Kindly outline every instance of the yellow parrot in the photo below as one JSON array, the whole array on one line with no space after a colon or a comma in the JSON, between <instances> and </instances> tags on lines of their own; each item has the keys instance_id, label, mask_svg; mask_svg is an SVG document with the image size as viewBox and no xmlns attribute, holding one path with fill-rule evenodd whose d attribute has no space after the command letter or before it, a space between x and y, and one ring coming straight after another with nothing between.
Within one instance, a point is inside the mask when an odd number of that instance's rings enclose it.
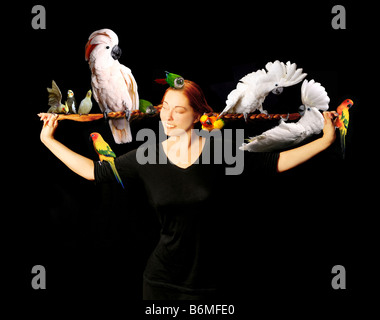
<instances>
[{"instance_id":1,"label":"yellow parrot","mask_svg":"<svg viewBox=\"0 0 380 320\"><path fill-rule=\"evenodd\" d=\"M337 128L339 128L341 146L343 155L343 159L345 156L345 139L347 132L349 121L349 108L351 108L353 104L353 101L349 99L346 99L339 105L337 109L338 117L335 124Z\"/></svg>"},{"instance_id":2,"label":"yellow parrot","mask_svg":"<svg viewBox=\"0 0 380 320\"><path fill-rule=\"evenodd\" d=\"M90 134L90 136L93 142L94 148L98 155L99 155L99 159L102 161L106 161L109 163L117 181L122 185L122 186L124 190L124 186L116 168L114 161L114 159L116 156L115 154L110 147L107 142L105 142L101 135L99 133L95 132Z\"/></svg>"}]
</instances>

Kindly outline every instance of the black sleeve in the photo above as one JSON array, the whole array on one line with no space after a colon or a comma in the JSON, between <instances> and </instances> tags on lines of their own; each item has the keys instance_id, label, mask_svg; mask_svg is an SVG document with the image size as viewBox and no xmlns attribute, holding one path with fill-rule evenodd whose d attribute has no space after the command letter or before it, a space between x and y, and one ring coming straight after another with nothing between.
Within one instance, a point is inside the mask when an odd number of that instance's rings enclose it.
<instances>
[{"instance_id":1,"label":"black sleeve","mask_svg":"<svg viewBox=\"0 0 380 320\"><path fill-rule=\"evenodd\" d=\"M115 158L115 166L123 182L129 180L138 178L138 171L139 165L136 159L136 150L133 150L119 157ZM116 181L110 165L107 161L94 161L94 169L95 183L104 182Z\"/></svg>"},{"instance_id":2,"label":"black sleeve","mask_svg":"<svg viewBox=\"0 0 380 320\"><path fill-rule=\"evenodd\" d=\"M256 174L273 175L277 173L278 160L279 158L279 153L273 152L260 152L260 153L244 151L245 155L244 160L244 174Z\"/></svg>"}]
</instances>

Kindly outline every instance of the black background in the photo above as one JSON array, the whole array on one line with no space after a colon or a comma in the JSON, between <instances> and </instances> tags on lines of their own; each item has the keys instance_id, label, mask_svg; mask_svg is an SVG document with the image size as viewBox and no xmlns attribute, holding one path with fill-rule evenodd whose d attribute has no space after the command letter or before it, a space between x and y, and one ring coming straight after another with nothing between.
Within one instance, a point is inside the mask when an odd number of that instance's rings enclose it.
<instances>
[{"instance_id":1,"label":"black background","mask_svg":"<svg viewBox=\"0 0 380 320\"><path fill-rule=\"evenodd\" d=\"M130 199L116 186L97 186L75 175L56 159L40 142L39 135L42 124L36 114L48 110L46 89L54 78L63 93L72 88L79 103L90 87L90 71L84 57L84 47L90 34L100 28L110 28L118 34L122 55L119 61L131 69L138 85L139 96L158 105L165 88L152 81L163 76L165 70L183 75L201 86L209 103L215 111L222 111L227 96L242 76L265 66L266 62L275 60L296 62L308 74L307 79L313 79L325 86L330 98L330 109L335 109L346 97L353 100L347 144L346 160L342 161L339 154L339 143L307 163L262 185L256 185L254 180L243 186L240 199L233 199L243 215L247 243L236 249L242 253L241 266L237 279L241 284L241 292L237 292L235 304L242 314L263 309L292 315L303 307L311 312L328 308L339 313L352 307L353 302L369 294L376 278L373 263L376 234L372 220L376 210L372 203L376 189L371 184L377 184L374 148L370 132L374 119L370 117L377 85L370 80L376 69L374 42L375 22L371 8L343 1L347 16L347 30L334 30L331 25L333 2L250 2L246 1L220 2L104 2L100 3L58 2L43 2L9 6L11 24L4 27L7 56L2 63L7 79L7 98L3 111L7 116L2 129L7 140L13 142L3 152L4 181L9 187L4 203L10 202L12 210L4 209L5 215L15 219L10 235L6 234L5 249L9 256L4 264L13 271L9 278L13 302L28 309L31 314L42 315L52 303L60 310L72 310L79 305L86 312L101 309L142 315L141 291L142 273L146 259L154 246L157 236L157 222L143 200ZM108 125L101 121L86 123L62 121L55 136L70 148L93 159L97 157L87 136L93 131L100 132L118 156L137 147L137 142L120 146L113 144ZM269 96L264 105L269 112L295 112L301 103L299 85L285 89L280 97ZM38 264L45 266L47 273L47 290L33 290L30 284L32 267ZM331 286L331 268L339 263L347 270L347 290L333 290ZM32 16L31 9L36 4L44 5L46 12L46 30L34 30L31 25ZM157 128L157 119L132 124L133 135L142 127ZM231 200L222 196L221 204L231 205ZM18 173L7 179L7 170ZM249 127L246 132L265 130ZM94 103L93 112L99 112L98 106ZM244 127L244 122L230 126ZM11 121L15 124L10 128L7 124Z\"/></svg>"}]
</instances>

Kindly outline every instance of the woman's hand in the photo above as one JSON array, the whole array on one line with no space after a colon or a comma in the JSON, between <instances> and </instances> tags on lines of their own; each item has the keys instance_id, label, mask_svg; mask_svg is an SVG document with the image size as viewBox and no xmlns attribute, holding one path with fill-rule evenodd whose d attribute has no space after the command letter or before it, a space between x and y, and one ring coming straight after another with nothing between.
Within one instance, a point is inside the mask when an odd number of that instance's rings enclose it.
<instances>
[{"instance_id":1,"label":"woman's hand","mask_svg":"<svg viewBox=\"0 0 380 320\"><path fill-rule=\"evenodd\" d=\"M281 152L280 155L277 168L278 172L283 172L287 170L291 169L310 159L322 151L326 149L334 142L336 138L335 127L335 121L333 121L334 116L338 116L336 112L327 112L327 111L323 113L324 120L323 137L322 137L300 147L285 151Z\"/></svg>"},{"instance_id":2,"label":"woman's hand","mask_svg":"<svg viewBox=\"0 0 380 320\"><path fill-rule=\"evenodd\" d=\"M334 117L338 116L338 115L335 111L329 112L331 111L324 111L323 114L325 122L324 121L323 135L322 140L329 146L335 141L336 137L335 126L335 122Z\"/></svg>"},{"instance_id":3,"label":"woman's hand","mask_svg":"<svg viewBox=\"0 0 380 320\"><path fill-rule=\"evenodd\" d=\"M41 113L38 115L44 123L41 132L40 136L41 140L48 149L59 159L68 167L74 172L83 177L89 180L95 180L94 171L94 163L92 160L82 156L71 150L58 141L54 139L54 134L56 129L58 125L58 115L54 114L46 113Z\"/></svg>"},{"instance_id":4,"label":"woman's hand","mask_svg":"<svg viewBox=\"0 0 380 320\"><path fill-rule=\"evenodd\" d=\"M58 125L58 114L42 113L40 115L39 113L40 119L40 120L44 122L43 125L40 136L41 141L44 143L49 140L55 139L54 138L54 134L56 129Z\"/></svg>"}]
</instances>

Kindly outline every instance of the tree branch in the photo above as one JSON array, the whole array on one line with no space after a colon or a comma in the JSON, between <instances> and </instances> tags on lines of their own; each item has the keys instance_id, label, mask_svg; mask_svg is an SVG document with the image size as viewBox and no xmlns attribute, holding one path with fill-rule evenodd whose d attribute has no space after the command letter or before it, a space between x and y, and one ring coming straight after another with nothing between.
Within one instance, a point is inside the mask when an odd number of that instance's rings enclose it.
<instances>
[{"instance_id":1,"label":"tree branch","mask_svg":"<svg viewBox=\"0 0 380 320\"><path fill-rule=\"evenodd\" d=\"M294 121L300 119L300 113L282 114L263 114L253 113L247 115L247 121L256 120L273 120L288 119L288 121ZM70 120L80 122L86 122L98 120L104 118L104 116L101 112L97 114L89 114L85 115L75 114L58 114L58 120ZM154 114L145 114L138 110L132 111L130 120L132 121L137 118L151 117L158 116L160 109L159 107L156 107L158 113ZM244 115L240 113L235 114L229 113L221 116L222 119L231 120L235 120L244 119ZM121 118L125 117L125 112L112 112L108 114L108 118L115 119ZM218 113L207 113L208 116L214 115L218 116ZM39 116L43 116L43 113L40 113Z\"/></svg>"}]
</instances>

